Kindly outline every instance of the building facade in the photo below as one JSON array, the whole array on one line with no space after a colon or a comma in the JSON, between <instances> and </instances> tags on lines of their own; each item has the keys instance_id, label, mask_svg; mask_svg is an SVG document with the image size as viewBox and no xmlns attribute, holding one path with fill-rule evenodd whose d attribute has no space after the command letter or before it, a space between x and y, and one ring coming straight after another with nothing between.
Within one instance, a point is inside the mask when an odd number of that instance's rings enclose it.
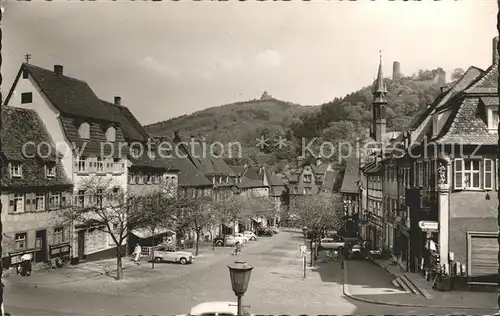
<instances>
[{"instance_id":1,"label":"building facade","mask_svg":"<svg viewBox=\"0 0 500 316\"><path fill-rule=\"evenodd\" d=\"M20 263L20 258L23 254L31 253L34 263L39 264L58 258L69 259L71 227L63 215L72 198L73 185L65 170L55 149L54 143L40 117L32 110L9 107L3 107L2 112L2 130L0 136L2 140L1 165L2 165L1 198L4 211L1 213L3 226L2 253L2 264L4 268L14 267Z\"/></svg>"}]
</instances>

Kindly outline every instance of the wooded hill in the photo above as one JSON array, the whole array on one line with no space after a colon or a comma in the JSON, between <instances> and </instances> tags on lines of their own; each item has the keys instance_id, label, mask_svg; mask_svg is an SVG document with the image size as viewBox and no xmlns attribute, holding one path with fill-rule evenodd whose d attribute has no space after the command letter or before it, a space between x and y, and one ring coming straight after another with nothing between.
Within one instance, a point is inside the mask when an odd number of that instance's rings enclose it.
<instances>
[{"instance_id":1,"label":"wooded hill","mask_svg":"<svg viewBox=\"0 0 500 316\"><path fill-rule=\"evenodd\" d=\"M234 163L255 162L260 164L264 163L275 168L280 173L286 165L290 165L301 152L302 138L310 139L314 137L331 142L355 141L356 137L363 137L370 126L371 118L372 89L370 85L350 94L319 106L304 106L272 98L265 92L261 98L248 101L229 104L210 108L190 114L146 126L147 131L153 135L165 135L172 136L175 129L199 137L206 137L208 142L217 141L223 142L239 141L244 148L244 154L249 160L232 161ZM388 92L387 131L404 131L416 115L430 105L440 92L440 85L432 78L435 71L421 70L418 74L398 80L385 79ZM256 139L263 135L270 138L283 137L287 139L288 146L281 148L270 146L261 150L256 147Z\"/></svg>"}]
</instances>

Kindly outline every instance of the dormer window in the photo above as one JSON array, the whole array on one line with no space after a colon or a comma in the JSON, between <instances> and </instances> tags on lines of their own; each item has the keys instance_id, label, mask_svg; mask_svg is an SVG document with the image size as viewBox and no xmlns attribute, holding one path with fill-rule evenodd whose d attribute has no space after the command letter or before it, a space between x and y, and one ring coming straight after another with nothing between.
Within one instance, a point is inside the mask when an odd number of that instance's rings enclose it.
<instances>
[{"instance_id":1,"label":"dormer window","mask_svg":"<svg viewBox=\"0 0 500 316\"><path fill-rule=\"evenodd\" d=\"M27 69L23 69L22 74L22 78L24 79L28 79L29 77L29 71Z\"/></svg>"},{"instance_id":2,"label":"dormer window","mask_svg":"<svg viewBox=\"0 0 500 316\"><path fill-rule=\"evenodd\" d=\"M497 131L498 129L499 120L499 116L498 109L497 108L493 108L489 110L488 127L489 130L492 131Z\"/></svg>"},{"instance_id":3,"label":"dormer window","mask_svg":"<svg viewBox=\"0 0 500 316\"><path fill-rule=\"evenodd\" d=\"M108 128L106 132L106 140L110 142L114 142L116 137L116 129L112 126Z\"/></svg>"},{"instance_id":4,"label":"dormer window","mask_svg":"<svg viewBox=\"0 0 500 316\"><path fill-rule=\"evenodd\" d=\"M10 169L11 177L21 177L22 175L22 169L21 164L17 163L11 163L10 165Z\"/></svg>"},{"instance_id":5,"label":"dormer window","mask_svg":"<svg viewBox=\"0 0 500 316\"><path fill-rule=\"evenodd\" d=\"M85 139L89 139L90 137L90 127L88 123L85 122L81 124L78 131L81 138Z\"/></svg>"},{"instance_id":6,"label":"dormer window","mask_svg":"<svg viewBox=\"0 0 500 316\"><path fill-rule=\"evenodd\" d=\"M45 168L46 173L46 177L55 177L56 173L56 170L55 165L46 165Z\"/></svg>"}]
</instances>

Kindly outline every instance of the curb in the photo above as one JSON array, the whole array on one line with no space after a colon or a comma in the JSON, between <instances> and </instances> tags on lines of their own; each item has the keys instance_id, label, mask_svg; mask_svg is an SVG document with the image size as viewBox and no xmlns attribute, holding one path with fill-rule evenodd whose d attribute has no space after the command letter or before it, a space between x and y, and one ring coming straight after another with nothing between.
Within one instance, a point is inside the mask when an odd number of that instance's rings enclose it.
<instances>
[{"instance_id":1,"label":"curb","mask_svg":"<svg viewBox=\"0 0 500 316\"><path fill-rule=\"evenodd\" d=\"M359 297L350 293L349 288L347 272L347 260L344 264L344 281L342 287L342 292L344 296L354 300L362 302L371 304L388 306L405 307L433 308L447 309L451 308L456 309L477 310L490 309L496 313L498 309L491 307L486 307L484 308L480 307L476 307L453 305L438 305L420 304L400 303L386 302L388 301L373 300Z\"/></svg>"}]
</instances>

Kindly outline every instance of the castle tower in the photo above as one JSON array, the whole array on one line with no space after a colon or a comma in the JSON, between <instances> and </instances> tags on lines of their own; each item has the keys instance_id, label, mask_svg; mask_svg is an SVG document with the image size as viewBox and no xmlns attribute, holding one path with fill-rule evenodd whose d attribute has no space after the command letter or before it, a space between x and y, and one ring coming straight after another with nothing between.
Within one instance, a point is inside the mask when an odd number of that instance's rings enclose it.
<instances>
[{"instance_id":1,"label":"castle tower","mask_svg":"<svg viewBox=\"0 0 500 316\"><path fill-rule=\"evenodd\" d=\"M492 64L497 64L499 60L499 50L498 52L499 37L495 37L494 36L493 41L492 60Z\"/></svg>"},{"instance_id":2,"label":"castle tower","mask_svg":"<svg viewBox=\"0 0 500 316\"><path fill-rule=\"evenodd\" d=\"M393 64L393 69L392 80L394 81L398 81L400 80L402 75L401 76L400 63L398 61L394 61Z\"/></svg>"},{"instance_id":3,"label":"castle tower","mask_svg":"<svg viewBox=\"0 0 500 316\"><path fill-rule=\"evenodd\" d=\"M380 59L378 73L377 78L374 84L373 89L373 100L372 104L373 118L373 132L372 137L378 142L383 142L383 136L386 131L386 107L387 103L386 98L386 94L387 92L383 76L382 65L382 55L380 55Z\"/></svg>"}]
</instances>

